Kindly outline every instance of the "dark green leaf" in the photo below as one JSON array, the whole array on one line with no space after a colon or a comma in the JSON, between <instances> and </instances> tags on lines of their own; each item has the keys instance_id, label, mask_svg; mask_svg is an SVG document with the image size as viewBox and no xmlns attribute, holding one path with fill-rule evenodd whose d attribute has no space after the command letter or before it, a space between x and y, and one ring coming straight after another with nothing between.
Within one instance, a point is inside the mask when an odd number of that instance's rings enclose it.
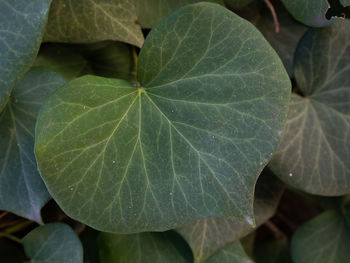
<instances>
[{"instance_id":1,"label":"dark green leaf","mask_svg":"<svg viewBox=\"0 0 350 263\"><path fill-rule=\"evenodd\" d=\"M143 37L140 26L136 22L136 10L133 1L117 0L81 0L77 1L69 0L54 0L50 10L49 19L44 40L51 42L61 42L88 43L105 40L114 40L121 41L141 47L143 43Z\"/></svg>"},{"instance_id":2,"label":"dark green leaf","mask_svg":"<svg viewBox=\"0 0 350 263\"><path fill-rule=\"evenodd\" d=\"M172 263L191 262L180 253L177 247L168 236L170 233L144 233L128 235L120 235L104 233L101 233L99 238L100 258L101 263L123 263L123 262L127 263L131 262L136 263Z\"/></svg>"},{"instance_id":3,"label":"dark green leaf","mask_svg":"<svg viewBox=\"0 0 350 263\"><path fill-rule=\"evenodd\" d=\"M295 77L298 89L306 96L304 97L294 94L292 98L284 136L280 145L270 164L273 171L287 183L294 187L310 193L322 195L342 195L350 192L350 140L349 136L350 128L350 63L350 21L346 20L323 29L310 29L302 39L296 51L295 66Z\"/></svg>"},{"instance_id":4,"label":"dark green leaf","mask_svg":"<svg viewBox=\"0 0 350 263\"><path fill-rule=\"evenodd\" d=\"M207 262L208 263L253 263L253 261L248 257L243 248L240 242L238 241L221 250L210 258Z\"/></svg>"},{"instance_id":5,"label":"dark green leaf","mask_svg":"<svg viewBox=\"0 0 350 263\"><path fill-rule=\"evenodd\" d=\"M174 11L186 5L201 2L210 2L223 4L223 0L164 0L134 0L135 2L136 9L138 20L143 28L151 28L162 19Z\"/></svg>"},{"instance_id":6,"label":"dark green leaf","mask_svg":"<svg viewBox=\"0 0 350 263\"><path fill-rule=\"evenodd\" d=\"M196 262L204 262L217 251L225 246L238 240L255 230L251 225L252 222L243 222L233 217L228 217L226 218L212 218L195 221L187 224L177 229L177 230L185 239L189 244L192 249ZM283 190L282 184L267 170L264 171L257 183L256 189L254 206L255 210L255 217L257 226L262 224L273 215L276 209Z\"/></svg>"},{"instance_id":7,"label":"dark green leaf","mask_svg":"<svg viewBox=\"0 0 350 263\"><path fill-rule=\"evenodd\" d=\"M30 67L33 62L39 48L44 28L46 23L48 11L51 0L0 0L0 112L4 108L12 89L16 83L25 73Z\"/></svg>"},{"instance_id":8,"label":"dark green leaf","mask_svg":"<svg viewBox=\"0 0 350 263\"><path fill-rule=\"evenodd\" d=\"M309 26L316 27L322 27L333 23L339 19L334 17L329 20L325 16L329 7L328 0L281 0L287 9L293 16L297 20Z\"/></svg>"},{"instance_id":9,"label":"dark green leaf","mask_svg":"<svg viewBox=\"0 0 350 263\"><path fill-rule=\"evenodd\" d=\"M286 114L290 91L290 81L277 55L258 31L250 24L225 8L214 4L202 3L185 7L159 23L149 35L140 54L138 69L138 78L143 88L125 81L89 76L74 80L51 96L41 110L36 132L36 155L41 173L52 195L64 211L70 216L100 230L123 233L170 229L196 219L218 216L233 216L253 222L253 193L256 180L279 141Z\"/></svg>"},{"instance_id":10,"label":"dark green leaf","mask_svg":"<svg viewBox=\"0 0 350 263\"><path fill-rule=\"evenodd\" d=\"M347 222L345 217L341 214L333 210L329 210L304 224L294 234L291 247L293 261L300 263L348 263L350 256L349 243L350 245L350 230L349 221Z\"/></svg>"},{"instance_id":11,"label":"dark green leaf","mask_svg":"<svg viewBox=\"0 0 350 263\"><path fill-rule=\"evenodd\" d=\"M43 182L39 175L34 154L34 133L37 114L45 98L57 88L63 85L65 81L61 76L54 72L48 70L36 69L32 69L22 78L14 88L11 96L6 106L0 116L0 209L10 211L19 215L38 222L41 222L40 210L43 205L49 200L49 195Z\"/></svg>"},{"instance_id":12,"label":"dark green leaf","mask_svg":"<svg viewBox=\"0 0 350 263\"><path fill-rule=\"evenodd\" d=\"M46 225L37 227L23 238L23 244L26 255L32 260L29 262L52 263L83 263L83 251L81 243L74 231L68 226L62 223L51 223Z\"/></svg>"}]
</instances>

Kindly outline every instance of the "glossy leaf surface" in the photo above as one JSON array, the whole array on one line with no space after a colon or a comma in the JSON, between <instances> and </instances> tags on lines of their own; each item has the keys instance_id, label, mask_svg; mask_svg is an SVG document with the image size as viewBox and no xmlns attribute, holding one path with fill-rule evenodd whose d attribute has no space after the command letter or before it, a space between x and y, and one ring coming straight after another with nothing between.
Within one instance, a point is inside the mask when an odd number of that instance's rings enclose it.
<instances>
[{"instance_id":1,"label":"glossy leaf surface","mask_svg":"<svg viewBox=\"0 0 350 263\"><path fill-rule=\"evenodd\" d=\"M277 55L262 36L252 25L221 6L207 3L186 6L159 23L149 35L140 54L138 69L138 78L142 88L124 81L90 76L73 80L50 97L42 108L36 131L36 155L41 173L51 193L60 206L68 215L100 230L123 233L170 229L196 219L218 216L235 216L240 219L253 221L253 194L256 180L280 140L290 91L289 79Z\"/></svg>"},{"instance_id":2,"label":"glossy leaf surface","mask_svg":"<svg viewBox=\"0 0 350 263\"><path fill-rule=\"evenodd\" d=\"M289 185L310 193L322 195L342 195L350 192L350 103L349 99L350 93L350 67L348 63L350 59L350 45L343 43L350 43L350 21L346 20L323 29L312 29L307 32L299 44L296 52L295 65L295 77L298 87L305 97L294 94L291 100L289 114L285 130L285 134L279 147L270 164L273 171Z\"/></svg>"},{"instance_id":3,"label":"glossy leaf surface","mask_svg":"<svg viewBox=\"0 0 350 263\"><path fill-rule=\"evenodd\" d=\"M4 107L12 89L16 83L30 67L34 60L41 42L42 36L46 22L49 8L51 0L34 0L30 1L24 0L0 0L0 113Z\"/></svg>"},{"instance_id":4,"label":"glossy leaf surface","mask_svg":"<svg viewBox=\"0 0 350 263\"><path fill-rule=\"evenodd\" d=\"M0 209L10 211L16 214L38 222L41 222L40 210L50 197L43 182L38 172L34 152L34 133L37 114L44 99L56 89L64 84L65 80L61 76L54 72L48 70L36 69L32 69L17 83L7 104L0 116Z\"/></svg>"}]
</instances>

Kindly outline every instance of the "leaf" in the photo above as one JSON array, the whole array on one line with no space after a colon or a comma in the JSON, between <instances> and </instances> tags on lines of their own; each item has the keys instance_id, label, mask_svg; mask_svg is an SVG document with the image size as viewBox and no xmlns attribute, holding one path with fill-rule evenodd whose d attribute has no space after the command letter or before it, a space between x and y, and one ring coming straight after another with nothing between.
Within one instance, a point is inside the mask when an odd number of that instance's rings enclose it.
<instances>
[{"instance_id":1,"label":"leaf","mask_svg":"<svg viewBox=\"0 0 350 263\"><path fill-rule=\"evenodd\" d=\"M350 21L344 21L323 29L311 29L304 36L297 47L295 62L295 79L298 87L305 97L294 94L291 99L289 113L284 135L281 143L270 164L270 168L286 183L296 188L312 194L335 196L350 193L350 140L349 136L350 128L350 105L349 101L350 91L350 67L349 63L350 57L350 35Z\"/></svg>"},{"instance_id":2,"label":"leaf","mask_svg":"<svg viewBox=\"0 0 350 263\"><path fill-rule=\"evenodd\" d=\"M138 23L139 22L143 28L151 28L155 25L165 17L176 10L186 5L191 4L202 2L207 2L218 3L223 5L223 0L178 0L174 1L162 0L134 0L138 19Z\"/></svg>"},{"instance_id":3,"label":"leaf","mask_svg":"<svg viewBox=\"0 0 350 263\"><path fill-rule=\"evenodd\" d=\"M146 263L163 262L172 263L191 262L182 255L176 246L171 240L169 233L143 233L128 235L121 235L105 233L101 233L99 237L99 251L101 263L112 263L117 262L121 263L138 262Z\"/></svg>"},{"instance_id":4,"label":"leaf","mask_svg":"<svg viewBox=\"0 0 350 263\"><path fill-rule=\"evenodd\" d=\"M136 46L141 47L143 43L143 37L140 26L135 21L137 20L135 7L133 1L117 0L82 0L78 1L68 0L54 0L51 7L48 23L44 39L47 42L84 43L89 43L106 40L113 40L122 41Z\"/></svg>"},{"instance_id":5,"label":"leaf","mask_svg":"<svg viewBox=\"0 0 350 263\"><path fill-rule=\"evenodd\" d=\"M177 229L177 230L186 240L192 249L194 256L196 262L204 262L216 252L229 244L237 241L251 232L255 230L251 225L251 222L243 222L234 217L228 217L226 218L209 218L191 222ZM282 185L269 170L264 170L257 183L254 203L256 223L258 227L274 214L283 191Z\"/></svg>"},{"instance_id":6,"label":"leaf","mask_svg":"<svg viewBox=\"0 0 350 263\"><path fill-rule=\"evenodd\" d=\"M344 5L342 6L345 6L350 5L350 0L340 0L340 3Z\"/></svg>"},{"instance_id":7,"label":"leaf","mask_svg":"<svg viewBox=\"0 0 350 263\"><path fill-rule=\"evenodd\" d=\"M350 230L349 221L346 221L346 218L338 212L334 210L329 210L311 220L299 227L293 236L291 245L292 257L294 262L303 263L348 263L350 256L350 252L349 248L350 240Z\"/></svg>"},{"instance_id":8,"label":"leaf","mask_svg":"<svg viewBox=\"0 0 350 263\"><path fill-rule=\"evenodd\" d=\"M138 68L138 78L143 88L125 81L89 76L74 80L60 89L48 99L42 109L37 125L35 151L41 174L55 200L68 215L97 229L108 232L126 233L167 230L196 219L218 216L235 216L239 219L249 218L253 222L253 190L257 178L280 139L279 135L284 123L290 90L290 81L277 55L257 30L250 24L223 7L214 4L202 3L185 7L159 23L149 35L141 51Z\"/></svg>"},{"instance_id":9,"label":"leaf","mask_svg":"<svg viewBox=\"0 0 350 263\"><path fill-rule=\"evenodd\" d=\"M40 209L47 202L50 197L43 182L37 170L35 157L33 152L34 148L34 133L37 113L46 96L57 88L65 83L64 79L56 73L48 70L36 69L31 69L15 86L7 104L0 116L0 210L6 210L35 221L41 222Z\"/></svg>"},{"instance_id":10,"label":"leaf","mask_svg":"<svg viewBox=\"0 0 350 263\"><path fill-rule=\"evenodd\" d=\"M25 73L30 67L34 60L41 42L43 31L46 23L48 11L51 0L34 0L30 1L24 0L0 0L0 86L0 112L3 110L10 95L12 89L16 83Z\"/></svg>"},{"instance_id":11,"label":"leaf","mask_svg":"<svg viewBox=\"0 0 350 263\"><path fill-rule=\"evenodd\" d=\"M74 231L67 225L62 223L50 223L43 226L39 226L33 230L23 238L23 244L26 255L32 260L29 262L52 263L83 263L83 251L81 243Z\"/></svg>"},{"instance_id":12,"label":"leaf","mask_svg":"<svg viewBox=\"0 0 350 263\"><path fill-rule=\"evenodd\" d=\"M247 255L242 246L240 242L238 241L221 250L213 256L206 262L210 263L254 263Z\"/></svg>"},{"instance_id":13,"label":"leaf","mask_svg":"<svg viewBox=\"0 0 350 263\"><path fill-rule=\"evenodd\" d=\"M253 1L254 0L224 0L225 4L231 9L241 8L242 7L247 5Z\"/></svg>"}]
</instances>

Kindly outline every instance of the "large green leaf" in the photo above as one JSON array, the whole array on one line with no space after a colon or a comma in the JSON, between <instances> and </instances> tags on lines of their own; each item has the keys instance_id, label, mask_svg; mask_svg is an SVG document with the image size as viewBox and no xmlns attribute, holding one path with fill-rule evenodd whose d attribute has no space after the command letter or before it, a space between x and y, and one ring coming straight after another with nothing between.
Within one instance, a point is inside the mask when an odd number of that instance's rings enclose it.
<instances>
[{"instance_id":1,"label":"large green leaf","mask_svg":"<svg viewBox=\"0 0 350 263\"><path fill-rule=\"evenodd\" d=\"M345 216L334 210L329 210L304 224L296 231L292 239L292 243L291 248L293 261L300 263L345 263L349 262L350 254L349 246L350 242L350 229L349 220Z\"/></svg>"},{"instance_id":2,"label":"large green leaf","mask_svg":"<svg viewBox=\"0 0 350 263\"><path fill-rule=\"evenodd\" d=\"M273 171L288 184L309 193L324 195L342 195L350 192L350 140L349 136L350 128L350 63L350 30L350 21L345 20L329 27L322 29L310 29L302 39L296 51L295 66L295 77L298 87L305 97L293 94L284 136L280 145L270 164Z\"/></svg>"},{"instance_id":3,"label":"large green leaf","mask_svg":"<svg viewBox=\"0 0 350 263\"><path fill-rule=\"evenodd\" d=\"M4 108L12 89L16 83L30 67L33 62L39 48L44 28L46 23L48 11L51 0L33 0L29 1L25 0L0 0L0 112Z\"/></svg>"},{"instance_id":4,"label":"large green leaf","mask_svg":"<svg viewBox=\"0 0 350 263\"><path fill-rule=\"evenodd\" d=\"M329 7L329 4L327 0L281 0L287 9L293 16L297 20L309 26L316 27L322 27L333 23L339 19L334 17L329 20L325 16Z\"/></svg>"},{"instance_id":5,"label":"large green leaf","mask_svg":"<svg viewBox=\"0 0 350 263\"><path fill-rule=\"evenodd\" d=\"M290 91L290 81L277 55L258 31L250 24L225 8L215 4L201 3L188 6L174 13L157 25L149 35L141 51L138 68L138 79L141 84L131 84L125 81L89 76L73 80L50 97L42 108L36 131L36 154L41 174L54 198L65 212L70 216L100 230L123 233L170 229L196 219L218 216L235 216L240 219L253 221L253 193L256 180L280 140L286 114Z\"/></svg>"},{"instance_id":6,"label":"large green leaf","mask_svg":"<svg viewBox=\"0 0 350 263\"><path fill-rule=\"evenodd\" d=\"M81 243L74 231L68 226L62 223L51 223L46 225L37 227L23 238L23 244L26 255L32 260L29 262L52 263L83 263L83 251Z\"/></svg>"},{"instance_id":7,"label":"large green leaf","mask_svg":"<svg viewBox=\"0 0 350 263\"><path fill-rule=\"evenodd\" d=\"M178 249L177 244L173 243L169 233L144 233L128 235L119 235L115 234L101 233L99 237L99 245L100 263L127 263L131 262L136 263L172 263L191 262L191 260L183 256L183 254Z\"/></svg>"},{"instance_id":8,"label":"large green leaf","mask_svg":"<svg viewBox=\"0 0 350 263\"><path fill-rule=\"evenodd\" d=\"M174 11L186 5L201 2L210 2L223 4L223 0L133 0L135 3L138 20L143 28L151 28L162 19Z\"/></svg>"},{"instance_id":9,"label":"large green leaf","mask_svg":"<svg viewBox=\"0 0 350 263\"><path fill-rule=\"evenodd\" d=\"M49 200L49 195L43 182L38 172L35 157L33 152L34 148L34 133L37 114L45 98L57 88L63 85L65 81L61 76L54 72L48 70L32 69L15 86L6 106L0 116L0 209L10 211L19 215L38 222L41 222L40 210L43 205Z\"/></svg>"},{"instance_id":10,"label":"large green leaf","mask_svg":"<svg viewBox=\"0 0 350 263\"><path fill-rule=\"evenodd\" d=\"M233 217L229 217L225 218L209 218L191 222L177 229L177 230L186 240L192 249L195 258L195 262L204 262L211 256L219 250L231 243L237 241L254 230L250 222L243 222ZM257 183L256 189L254 206L255 210L255 217L257 226L262 224L274 214L283 190L282 185L269 170L264 170Z\"/></svg>"},{"instance_id":11,"label":"large green leaf","mask_svg":"<svg viewBox=\"0 0 350 263\"><path fill-rule=\"evenodd\" d=\"M207 262L210 263L253 263L253 262L248 256L244 250L240 242L238 241L221 250L210 258Z\"/></svg>"},{"instance_id":12,"label":"large green leaf","mask_svg":"<svg viewBox=\"0 0 350 263\"><path fill-rule=\"evenodd\" d=\"M140 26L136 22L136 10L133 1L117 0L81 0L77 1L69 0L54 0L51 7L44 40L52 42L66 42L83 43L100 41L105 40L114 40L121 41L141 47L143 43L143 37Z\"/></svg>"}]
</instances>

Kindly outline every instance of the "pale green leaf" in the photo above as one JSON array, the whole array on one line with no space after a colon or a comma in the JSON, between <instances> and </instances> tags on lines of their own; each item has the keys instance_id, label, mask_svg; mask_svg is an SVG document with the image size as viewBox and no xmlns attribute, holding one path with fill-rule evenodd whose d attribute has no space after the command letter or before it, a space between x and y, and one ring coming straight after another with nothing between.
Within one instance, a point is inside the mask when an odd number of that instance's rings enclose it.
<instances>
[{"instance_id":1,"label":"pale green leaf","mask_svg":"<svg viewBox=\"0 0 350 263\"><path fill-rule=\"evenodd\" d=\"M71 0L53 0L50 12L44 40L51 42L61 42L88 43L105 40L114 40L121 41L141 47L143 43L143 37L140 26L136 22L136 10L133 1L117 0L81 0L77 1Z\"/></svg>"},{"instance_id":2,"label":"pale green leaf","mask_svg":"<svg viewBox=\"0 0 350 263\"><path fill-rule=\"evenodd\" d=\"M350 256L349 243L350 245L350 228L349 223L343 215L334 210L329 210L309 221L297 229L297 230L293 236L291 245L292 257L294 262L303 263L348 263Z\"/></svg>"},{"instance_id":3,"label":"pale green leaf","mask_svg":"<svg viewBox=\"0 0 350 263\"><path fill-rule=\"evenodd\" d=\"M240 242L238 241L234 243L223 249L219 251L208 260L207 263L254 263L248 256L244 250Z\"/></svg>"},{"instance_id":4,"label":"pale green leaf","mask_svg":"<svg viewBox=\"0 0 350 263\"><path fill-rule=\"evenodd\" d=\"M37 227L23 238L23 244L26 255L32 260L29 262L42 263L83 263L83 251L81 243L74 231L67 225L62 223L52 223Z\"/></svg>"},{"instance_id":5,"label":"pale green leaf","mask_svg":"<svg viewBox=\"0 0 350 263\"><path fill-rule=\"evenodd\" d=\"M42 180L38 172L35 157L33 152L34 148L34 133L37 114L45 98L57 88L63 85L65 81L61 76L54 72L48 70L36 69L32 69L17 83L3 111L0 116L0 210L6 210L35 221L41 222L40 210L50 197Z\"/></svg>"},{"instance_id":6,"label":"pale green leaf","mask_svg":"<svg viewBox=\"0 0 350 263\"><path fill-rule=\"evenodd\" d=\"M249 218L253 221L253 193L256 180L279 142L286 115L290 91L290 81L277 55L258 31L250 24L225 8L215 4L202 3L188 6L174 13L157 25L149 35L141 51L138 68L138 78L143 88L125 81L89 76L73 80L50 97L42 108L36 131L36 154L41 174L55 200L68 215L97 229L111 232L128 233L170 229L196 219L218 216L234 216L242 220Z\"/></svg>"},{"instance_id":7,"label":"pale green leaf","mask_svg":"<svg viewBox=\"0 0 350 263\"><path fill-rule=\"evenodd\" d=\"M192 249L194 256L196 262L204 262L216 252L229 244L237 241L251 232L255 230L251 225L252 222L243 222L233 217L228 217L226 218L209 218L191 222L177 229L177 230L186 240ZM257 183L254 203L256 224L258 227L274 214L283 190L282 185L269 170L264 170Z\"/></svg>"},{"instance_id":8,"label":"pale green leaf","mask_svg":"<svg viewBox=\"0 0 350 263\"><path fill-rule=\"evenodd\" d=\"M170 233L143 233L127 235L119 235L115 234L101 233L99 237L99 245L100 263L131 263L174 263L191 262L191 260L184 256L179 250L178 245L172 241Z\"/></svg>"},{"instance_id":9,"label":"pale green leaf","mask_svg":"<svg viewBox=\"0 0 350 263\"><path fill-rule=\"evenodd\" d=\"M296 51L295 66L295 77L298 89L303 93L305 97L294 94L291 99L289 113L284 135L280 145L270 164L271 169L288 184L309 193L324 195L342 195L350 192L350 103L349 97L350 93L350 44L350 21L346 20L323 29L311 29L303 37Z\"/></svg>"},{"instance_id":10,"label":"pale green leaf","mask_svg":"<svg viewBox=\"0 0 350 263\"><path fill-rule=\"evenodd\" d=\"M41 42L41 40L44 29L51 0L0 0L0 112L4 108L12 89L16 83L25 73L30 67L34 60Z\"/></svg>"}]
</instances>

